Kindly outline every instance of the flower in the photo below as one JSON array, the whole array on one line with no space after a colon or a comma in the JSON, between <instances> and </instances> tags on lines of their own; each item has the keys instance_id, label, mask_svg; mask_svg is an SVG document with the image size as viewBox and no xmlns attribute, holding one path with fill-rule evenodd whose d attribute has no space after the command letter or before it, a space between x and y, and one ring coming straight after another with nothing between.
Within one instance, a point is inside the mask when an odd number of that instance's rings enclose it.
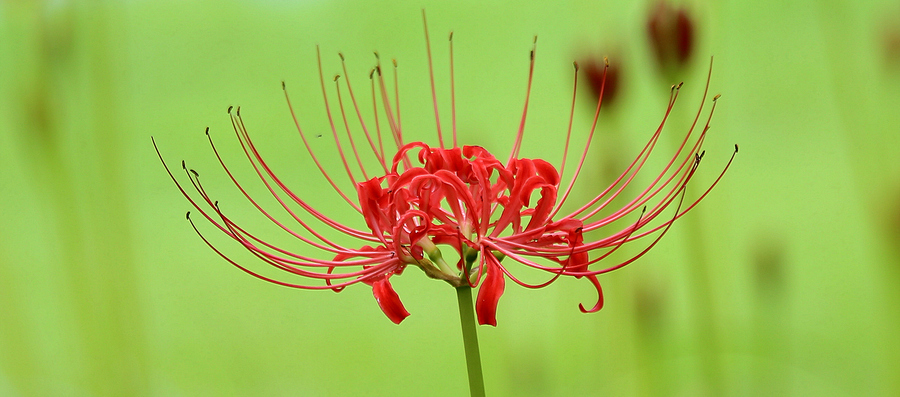
<instances>
[{"instance_id":1,"label":"flower","mask_svg":"<svg viewBox=\"0 0 900 397\"><path fill-rule=\"evenodd\" d=\"M182 194L207 221L265 263L305 280L297 284L264 275L237 262L214 245L191 223L205 243L238 269L263 280L293 288L340 291L348 285L362 283L371 286L377 303L390 320L398 324L409 315L389 280L413 265L429 276L459 288L479 288L475 305L479 324L496 325L496 310L508 279L527 288L541 288L564 276L587 279L597 291L598 299L589 309L579 303L581 312L595 312L603 308L603 293L597 276L632 263L656 244L676 219L691 210L718 182L731 163L731 159L714 182L694 201L683 206L685 186L691 181L703 155L701 146L709 126L709 118L700 133L694 132L700 112L675 153L653 181L619 209L608 211L608 205L634 183L654 148L678 96L680 85L674 87L662 122L633 162L612 184L583 205L561 216L561 211L586 160L602 101L602 90L587 141L572 175L562 184L571 135L575 98L559 168L544 159L520 158L535 58L532 50L524 109L511 152L503 162L482 146L458 146L453 92L452 33L450 43L451 107L453 111L452 144L445 146L434 88L432 59L426 24L425 34L438 139L436 147L422 142L405 142L399 118L399 100L392 103L379 62L370 74L373 107L379 100L397 151L385 150L377 111L374 126L366 122L349 80L341 88L339 76L334 77L342 120L348 125L342 92L348 93L366 142L358 145L347 127L348 148L342 143L330 108L318 50L319 77L328 118L345 173L353 183L356 195L344 191L322 164L311 148L285 89L285 97L300 136L316 166L349 208L362 216L365 228L342 224L312 207L273 172L255 145L237 107L228 109L235 135L257 176L299 229L292 228L260 205L234 176L209 137L210 145L225 172L253 207L282 230L322 253L318 256L308 256L276 246L234 222L205 191L196 171L181 165L196 193L191 195L166 165L166 170ZM624 244L650 239L643 250L625 261L596 268ZM515 266L529 267L546 273L549 278L536 284L522 281ZM360 146L367 144L381 169L372 177L359 156ZM339 244L314 227L315 223L359 241L354 245ZM616 227L603 238L586 238L588 233ZM663 213L672 205L677 207L669 216ZM626 226L612 226L622 219ZM341 54L344 73L348 70Z\"/></svg>"}]
</instances>

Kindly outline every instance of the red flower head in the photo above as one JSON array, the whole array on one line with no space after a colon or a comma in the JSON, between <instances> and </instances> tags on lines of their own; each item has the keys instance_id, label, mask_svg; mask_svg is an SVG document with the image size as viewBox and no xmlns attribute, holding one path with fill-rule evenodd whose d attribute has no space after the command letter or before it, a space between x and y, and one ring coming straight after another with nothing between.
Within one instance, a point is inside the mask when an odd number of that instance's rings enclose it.
<instances>
[{"instance_id":1,"label":"red flower head","mask_svg":"<svg viewBox=\"0 0 900 397\"><path fill-rule=\"evenodd\" d=\"M418 267L429 277L446 281L453 286L478 288L476 310L479 323L496 325L496 309L508 279L527 288L542 288L564 275L588 279L600 295L593 307L579 306L582 312L595 312L603 306L602 291L597 276L629 264L652 248L676 220L696 205L721 178L725 171L693 202L683 203L685 186L692 179L703 155L701 148L710 121L696 134L694 130L700 111L675 153L653 181L622 207L611 211L607 206L636 179L657 142L678 95L678 87L674 87L663 120L635 159L613 183L585 204L567 213L560 213L585 162L602 100L602 88L591 130L574 172L562 183L572 128L571 117L559 169L543 159L520 158L534 63L532 50L525 105L511 152L504 162L482 147L457 145L451 39L450 54L452 126L452 144L445 146L434 88L430 48L428 54L437 130L437 148L422 142L404 142L396 96L392 102L379 64L372 70L372 100L377 109L379 98L396 150L392 155L384 148L377 111L372 125L365 121L349 79L343 89L335 77L340 114L346 127L348 117L340 92L347 92L367 144L378 164L377 176L372 176L359 157L360 146L346 128L349 149L342 144L330 109L319 57L320 81L333 136L343 161L343 168L356 190L356 196L341 189L315 156L285 91L285 96L300 135L312 159L340 197L364 219L365 228L345 226L313 208L276 176L254 145L238 109L229 112L236 136L253 169L299 229L291 228L262 207L239 183L213 146L213 150L230 179L260 213L284 231L321 252L320 256L308 256L274 246L231 220L205 192L197 173L183 166L199 198L188 193L167 168L178 188L204 218L263 262L307 280L298 284L267 277L231 259L201 235L210 248L241 270L266 281L295 288L340 290L354 283L370 284L379 307L396 324L409 315L389 281L392 276L401 274L408 265ZM645 241L643 250L623 262L601 266L606 258L625 243ZM521 265L545 272L549 278L538 284L528 284L515 275ZM322 227L356 238L360 242L352 246L336 243L309 223L310 218ZM627 222L602 238L586 240L585 235L623 219ZM674 204L676 209L666 216L663 211Z\"/></svg>"}]
</instances>

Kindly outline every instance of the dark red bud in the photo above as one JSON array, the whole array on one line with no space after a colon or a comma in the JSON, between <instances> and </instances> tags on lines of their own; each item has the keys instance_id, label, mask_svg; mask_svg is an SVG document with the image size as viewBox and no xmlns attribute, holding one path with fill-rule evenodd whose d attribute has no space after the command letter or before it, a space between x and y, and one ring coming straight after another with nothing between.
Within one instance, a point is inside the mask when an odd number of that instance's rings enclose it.
<instances>
[{"instance_id":1,"label":"dark red bud","mask_svg":"<svg viewBox=\"0 0 900 397\"><path fill-rule=\"evenodd\" d=\"M647 22L647 30L649 41L658 64L663 68L681 67L688 62L692 53L694 44L694 23L686 8L676 8L664 1L659 1L651 10Z\"/></svg>"},{"instance_id":2,"label":"dark red bud","mask_svg":"<svg viewBox=\"0 0 900 397\"><path fill-rule=\"evenodd\" d=\"M614 59L609 61L609 65L604 79L604 73L605 63L603 58L591 58L593 59L582 60L579 64L585 80L589 86L595 102L599 98L602 88L603 102L603 106L606 107L614 102L620 87L621 75L621 69L619 59Z\"/></svg>"}]
</instances>

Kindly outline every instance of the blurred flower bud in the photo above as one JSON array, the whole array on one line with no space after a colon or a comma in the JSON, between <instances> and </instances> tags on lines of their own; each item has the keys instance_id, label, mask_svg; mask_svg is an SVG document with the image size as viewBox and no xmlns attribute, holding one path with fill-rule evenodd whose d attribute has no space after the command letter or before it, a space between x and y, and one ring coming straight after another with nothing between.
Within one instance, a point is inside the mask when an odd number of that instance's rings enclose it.
<instances>
[{"instance_id":1,"label":"blurred flower bud","mask_svg":"<svg viewBox=\"0 0 900 397\"><path fill-rule=\"evenodd\" d=\"M602 90L603 107L605 108L614 103L620 87L621 75L621 69L620 58L608 59L609 65L604 74L604 70L606 67L606 60L603 58L592 57L581 62L585 80L590 88L592 95L592 99L595 101L599 99Z\"/></svg>"},{"instance_id":2,"label":"blurred flower bud","mask_svg":"<svg viewBox=\"0 0 900 397\"><path fill-rule=\"evenodd\" d=\"M681 67L689 61L694 45L694 23L686 8L676 8L664 1L660 1L651 9L647 22L647 30L650 43L658 64L664 69Z\"/></svg>"}]
</instances>

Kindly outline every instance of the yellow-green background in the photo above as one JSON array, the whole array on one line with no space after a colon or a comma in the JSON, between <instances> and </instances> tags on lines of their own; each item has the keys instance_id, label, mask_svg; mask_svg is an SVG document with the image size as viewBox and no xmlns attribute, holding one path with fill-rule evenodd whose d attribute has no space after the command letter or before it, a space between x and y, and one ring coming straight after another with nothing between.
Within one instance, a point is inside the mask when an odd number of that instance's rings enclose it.
<instances>
[{"instance_id":1,"label":"yellow-green background","mask_svg":"<svg viewBox=\"0 0 900 397\"><path fill-rule=\"evenodd\" d=\"M509 283L499 306L498 327L479 327L487 392L492 395L890 395L900 394L900 154L900 64L886 34L900 30L900 5L889 1L689 2L698 27L693 61L678 73L661 74L653 64L643 27L650 2L565 1L534 5L513 1L396 2L340 1L45 1L0 2L0 396L465 395L467 386L453 289L412 269L392 280L411 315L399 327L386 319L363 284L339 293L298 291L260 282L231 267L203 244L183 218L189 206L165 175L149 139L153 135L172 166L185 158L227 210L250 227L264 224L222 174L202 134L207 125L240 176L253 177L230 133L225 107L240 104L252 134L283 177L325 212L363 228L316 173L293 129L279 83L285 79L306 129L326 136L314 144L336 167L315 70L315 44L322 46L326 78L339 71L338 50L347 56L354 84L364 93L373 50L400 62L403 122L409 138L434 140L419 8L427 7L444 118L448 117L445 33L455 31L459 125L462 142L484 145L502 157L508 153L521 109L532 35L539 35L536 75L523 155L558 159L571 93L571 61L588 53L613 55L625 70L617 103L606 110L576 201L588 200L591 187L599 190L652 133L664 109L669 83L685 79L686 87L658 151L664 157L696 111L710 56L715 55L711 92L722 93L693 195L714 178L737 142L742 151L721 184L648 255L623 270L601 277L608 304L599 314L580 314L576 303L591 304L595 294L586 281L563 280L535 292ZM586 94L576 113L576 137L583 139L591 116ZM240 254L240 248L205 225L203 230L228 252ZM287 248L309 253L299 242L275 236Z\"/></svg>"}]
</instances>

